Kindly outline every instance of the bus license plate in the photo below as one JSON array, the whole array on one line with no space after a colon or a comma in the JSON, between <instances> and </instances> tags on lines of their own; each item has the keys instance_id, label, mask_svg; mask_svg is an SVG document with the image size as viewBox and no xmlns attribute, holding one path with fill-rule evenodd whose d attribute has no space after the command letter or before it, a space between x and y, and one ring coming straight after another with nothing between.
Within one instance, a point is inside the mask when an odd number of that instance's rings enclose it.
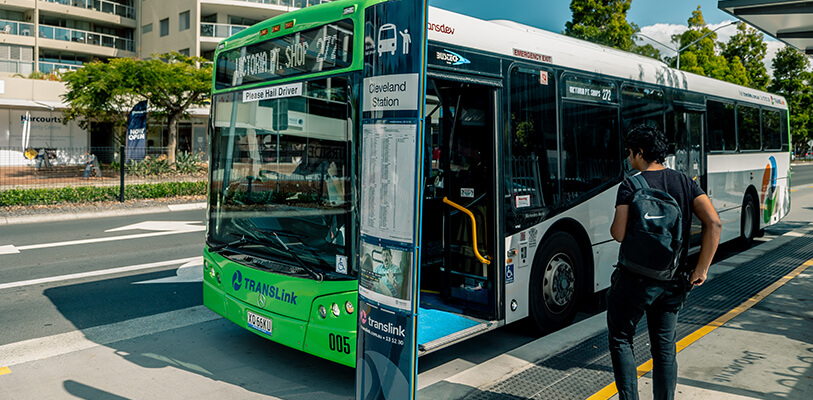
<instances>
[{"instance_id":1,"label":"bus license plate","mask_svg":"<svg viewBox=\"0 0 813 400\"><path fill-rule=\"evenodd\" d=\"M247 324L251 327L264 333L268 335L272 335L272 320L258 315L251 312L247 310Z\"/></svg>"}]
</instances>

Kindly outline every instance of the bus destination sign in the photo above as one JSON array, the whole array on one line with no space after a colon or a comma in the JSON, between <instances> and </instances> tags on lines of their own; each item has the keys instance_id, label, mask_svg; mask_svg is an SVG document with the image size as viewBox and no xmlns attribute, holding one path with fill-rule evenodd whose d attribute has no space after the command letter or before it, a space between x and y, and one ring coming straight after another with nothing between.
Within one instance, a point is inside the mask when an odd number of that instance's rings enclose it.
<instances>
[{"instance_id":1,"label":"bus destination sign","mask_svg":"<svg viewBox=\"0 0 813 400\"><path fill-rule=\"evenodd\" d=\"M218 55L215 86L217 90L308 73L319 72L348 67L352 64L353 21L348 19L334 23L223 52Z\"/></svg>"}]
</instances>

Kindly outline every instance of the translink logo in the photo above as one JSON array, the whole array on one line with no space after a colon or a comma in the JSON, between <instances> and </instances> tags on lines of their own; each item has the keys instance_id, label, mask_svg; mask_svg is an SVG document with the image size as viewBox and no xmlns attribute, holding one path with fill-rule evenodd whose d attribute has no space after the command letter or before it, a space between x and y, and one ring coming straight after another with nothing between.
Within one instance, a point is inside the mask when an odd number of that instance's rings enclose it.
<instances>
[{"instance_id":1,"label":"translink logo","mask_svg":"<svg viewBox=\"0 0 813 400\"><path fill-rule=\"evenodd\" d=\"M368 314L367 322L370 327L374 329L382 332L388 334L396 335L401 337L405 337L405 330L403 326L397 326L391 323L384 324L373 319Z\"/></svg>"},{"instance_id":2,"label":"translink logo","mask_svg":"<svg viewBox=\"0 0 813 400\"><path fill-rule=\"evenodd\" d=\"M235 292L239 292L243 287L250 292L255 292L259 294L262 294L271 299L284 302L293 305L297 305L297 295L293 292L286 292L286 290L275 286L255 281L246 277L244 280L240 271L236 271L233 275L232 282L233 288Z\"/></svg>"}]
</instances>

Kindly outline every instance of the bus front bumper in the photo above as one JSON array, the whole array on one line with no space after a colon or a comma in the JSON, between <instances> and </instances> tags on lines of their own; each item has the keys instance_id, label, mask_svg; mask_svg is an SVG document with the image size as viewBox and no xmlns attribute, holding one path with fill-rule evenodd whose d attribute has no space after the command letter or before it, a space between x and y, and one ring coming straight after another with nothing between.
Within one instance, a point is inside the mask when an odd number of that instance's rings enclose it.
<instances>
[{"instance_id":1,"label":"bus front bumper","mask_svg":"<svg viewBox=\"0 0 813 400\"><path fill-rule=\"evenodd\" d=\"M349 300L354 308L356 306L357 292L349 292L327 295L316 298L311 306L310 319L305 321L288 317L256 307L234 298L204 279L203 286L203 301L205 306L241 327L267 339L313 355L351 367L355 367L356 351L356 317L354 310L351 314L344 306ZM256 316L270 320L271 330L269 334L248 324L248 313L253 314L252 318L256 322ZM320 305L327 308L327 318L321 318L318 311ZM331 307L334 303L340 306L340 312L338 317L333 314Z\"/></svg>"}]
</instances>

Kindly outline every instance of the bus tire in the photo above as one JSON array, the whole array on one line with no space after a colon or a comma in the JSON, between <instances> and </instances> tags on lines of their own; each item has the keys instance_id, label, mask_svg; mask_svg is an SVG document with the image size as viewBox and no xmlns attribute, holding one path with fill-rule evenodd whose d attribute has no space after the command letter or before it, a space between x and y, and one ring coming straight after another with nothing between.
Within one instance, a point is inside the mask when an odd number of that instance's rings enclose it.
<instances>
[{"instance_id":1,"label":"bus tire","mask_svg":"<svg viewBox=\"0 0 813 400\"><path fill-rule=\"evenodd\" d=\"M553 332L570 324L573 320L578 309L578 304L583 292L584 270L583 256L575 238L566 232L556 232L546 239L535 259L532 267L529 290L530 308L530 315L529 320L531 327L541 334Z\"/></svg>"},{"instance_id":2,"label":"bus tire","mask_svg":"<svg viewBox=\"0 0 813 400\"><path fill-rule=\"evenodd\" d=\"M742 208L741 219L741 234L738 241L739 246L744 249L750 248L754 239L759 233L759 210L754 199L753 195L748 194L745 197Z\"/></svg>"}]
</instances>

